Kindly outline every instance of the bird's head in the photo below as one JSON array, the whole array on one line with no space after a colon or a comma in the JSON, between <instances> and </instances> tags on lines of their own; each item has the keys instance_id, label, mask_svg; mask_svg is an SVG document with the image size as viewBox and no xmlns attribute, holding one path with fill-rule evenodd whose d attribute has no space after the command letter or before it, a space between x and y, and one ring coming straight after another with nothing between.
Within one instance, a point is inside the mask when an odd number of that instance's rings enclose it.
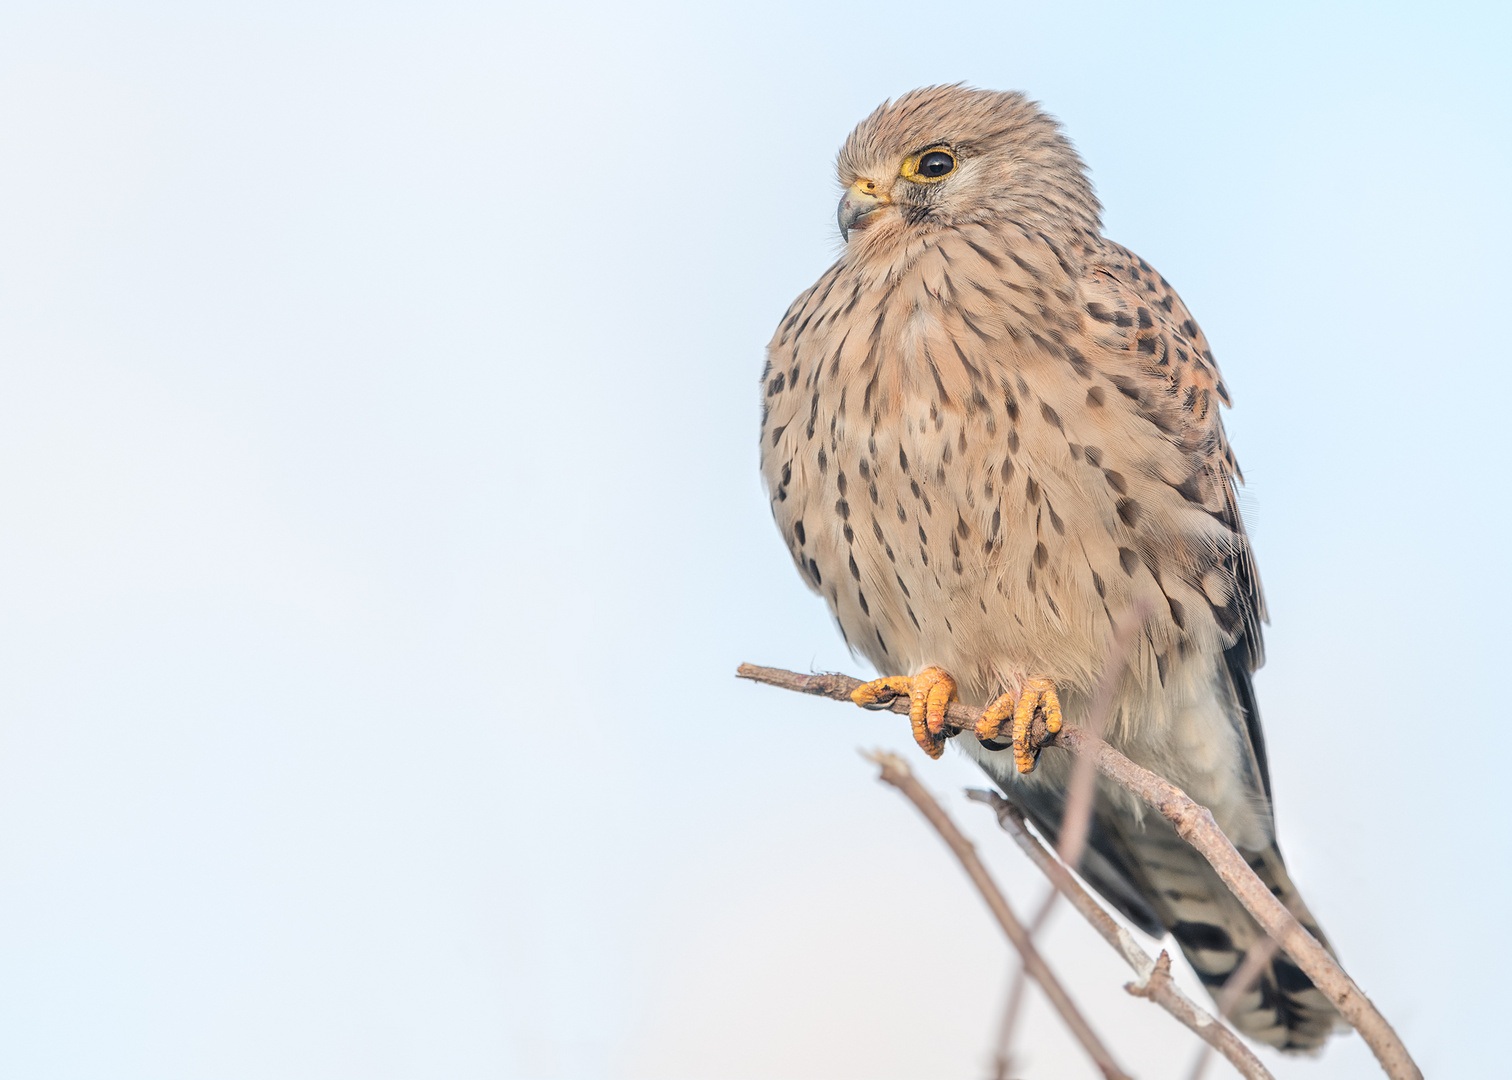
<instances>
[{"instance_id":1,"label":"bird's head","mask_svg":"<svg viewBox=\"0 0 1512 1080\"><path fill-rule=\"evenodd\" d=\"M1014 221L1072 242L1075 233L1098 233L1100 208L1082 162L1054 119L1020 93L982 91L956 85L918 89L879 107L853 131L840 151L837 166L843 193L837 214L842 237L851 247L877 248L971 222Z\"/></svg>"}]
</instances>

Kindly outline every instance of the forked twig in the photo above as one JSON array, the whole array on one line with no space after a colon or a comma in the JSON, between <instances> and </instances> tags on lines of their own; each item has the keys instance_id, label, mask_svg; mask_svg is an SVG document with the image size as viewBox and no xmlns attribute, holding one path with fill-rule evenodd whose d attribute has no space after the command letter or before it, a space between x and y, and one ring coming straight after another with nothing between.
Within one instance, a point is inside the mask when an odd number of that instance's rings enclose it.
<instances>
[{"instance_id":1,"label":"forked twig","mask_svg":"<svg viewBox=\"0 0 1512 1080\"><path fill-rule=\"evenodd\" d=\"M1152 960L1127 930L1121 927L1029 830L1021 812L999 794L983 790L967 790L967 797L993 807L1001 826L1051 882L1136 973L1138 980L1125 986L1130 992L1154 1001L1201 1038L1208 1048L1215 1049L1231 1062L1241 1075L1252 1080L1273 1080L1270 1072L1229 1027L1192 1002L1166 974L1169 958L1163 950L1160 961Z\"/></svg>"},{"instance_id":2,"label":"forked twig","mask_svg":"<svg viewBox=\"0 0 1512 1080\"><path fill-rule=\"evenodd\" d=\"M1025 969L1039 985L1062 1018L1105 1077L1128 1080L1048 967L976 854L974 847L914 775L902 758L881 750L865 755L881 767L880 779L896 788L914 804L945 841L965 869L1005 933L1020 954Z\"/></svg>"},{"instance_id":3,"label":"forked twig","mask_svg":"<svg viewBox=\"0 0 1512 1080\"><path fill-rule=\"evenodd\" d=\"M1218 827L1210 813L1174 785L1133 762L1105 742L1066 722L1052 743L1077 755L1091 755L1099 773L1137 796L1171 823L1179 835L1203 855L1264 931L1272 937L1366 1041L1387 1075L1396 1080L1421 1080L1422 1075L1397 1033L1335 960L1265 886ZM801 692L845 700L861 681L839 674L805 676L784 670L741 665L738 676ZM948 727L972 731L982 711L952 702L945 716ZM909 703L900 697L889 706L892 711L906 713Z\"/></svg>"}]
</instances>

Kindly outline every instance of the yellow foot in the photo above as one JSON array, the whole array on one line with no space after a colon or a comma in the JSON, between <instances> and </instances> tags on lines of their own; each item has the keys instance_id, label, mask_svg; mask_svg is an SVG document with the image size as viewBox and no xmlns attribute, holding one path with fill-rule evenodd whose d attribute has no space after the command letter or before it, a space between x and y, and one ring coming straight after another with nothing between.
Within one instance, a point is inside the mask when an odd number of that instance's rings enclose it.
<instances>
[{"instance_id":1,"label":"yellow foot","mask_svg":"<svg viewBox=\"0 0 1512 1080\"><path fill-rule=\"evenodd\" d=\"M994 741L999 738L1006 723L1014 716L1016 707L1014 696L1010 693L1004 693L987 706L976 726L975 733L979 740L986 742Z\"/></svg>"},{"instance_id":2,"label":"yellow foot","mask_svg":"<svg viewBox=\"0 0 1512 1080\"><path fill-rule=\"evenodd\" d=\"M929 667L914 676L891 676L865 683L852 692L852 700L863 707L874 709L887 707L899 694L910 697L910 719L915 740L930 758L940 758L945 744L945 715L948 705L956 696L956 684L951 676L939 668Z\"/></svg>"},{"instance_id":3,"label":"yellow foot","mask_svg":"<svg viewBox=\"0 0 1512 1080\"><path fill-rule=\"evenodd\" d=\"M1062 713L1054 683L1048 679L1029 679L1013 713L1012 739L1016 768L1022 775L1034 770L1040 747L1031 743L1031 724L1037 709L1042 709L1046 729L1052 736L1061 730Z\"/></svg>"}]
</instances>

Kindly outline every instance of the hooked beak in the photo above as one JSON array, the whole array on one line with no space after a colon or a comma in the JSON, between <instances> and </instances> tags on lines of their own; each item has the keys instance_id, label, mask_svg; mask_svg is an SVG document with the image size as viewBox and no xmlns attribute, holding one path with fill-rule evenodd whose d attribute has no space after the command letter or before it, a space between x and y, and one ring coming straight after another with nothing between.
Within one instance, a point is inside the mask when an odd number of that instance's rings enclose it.
<instances>
[{"instance_id":1,"label":"hooked beak","mask_svg":"<svg viewBox=\"0 0 1512 1080\"><path fill-rule=\"evenodd\" d=\"M838 207L837 218L842 239L848 241L850 230L863 227L868 216L890 204L890 198L875 181L863 179L857 181L847 190Z\"/></svg>"}]
</instances>

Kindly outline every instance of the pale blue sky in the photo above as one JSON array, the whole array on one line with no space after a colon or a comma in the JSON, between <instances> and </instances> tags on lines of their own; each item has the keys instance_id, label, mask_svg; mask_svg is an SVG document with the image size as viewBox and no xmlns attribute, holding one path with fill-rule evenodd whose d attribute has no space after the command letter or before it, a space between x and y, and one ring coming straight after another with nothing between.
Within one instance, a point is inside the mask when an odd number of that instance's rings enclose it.
<instances>
[{"instance_id":1,"label":"pale blue sky","mask_svg":"<svg viewBox=\"0 0 1512 1080\"><path fill-rule=\"evenodd\" d=\"M983 1072L1008 962L996 929L940 846L854 751L911 744L901 721L734 682L738 661L863 671L791 569L756 479L757 374L776 319L835 256L833 154L853 124L884 98L933 81L1027 90L1061 118L1091 167L1111 234L1175 283L1209 335L1237 403L1229 419L1272 617L1261 692L1284 848L1311 907L1432 1076L1496 1076L1509 993L1508 630L1506 253L1512 246L1512 25L1503 6L1122 5L916 4L723 6L141 5L9 5L0 16L0 961L0 1075L22 1077L969 1077ZM1118 988L1128 976L1084 927L1061 917L1046 946L1121 1057L1144 1077L1183 1076L1193 1040ZM958 788L979 780L954 753L921 772L979 841L1021 910L1037 899L1040 881ZM1025 1077L1091 1075L1038 1002ZM1361 1040L1347 1038L1314 1061L1279 1061L1279 1078L1376 1076Z\"/></svg>"}]
</instances>

